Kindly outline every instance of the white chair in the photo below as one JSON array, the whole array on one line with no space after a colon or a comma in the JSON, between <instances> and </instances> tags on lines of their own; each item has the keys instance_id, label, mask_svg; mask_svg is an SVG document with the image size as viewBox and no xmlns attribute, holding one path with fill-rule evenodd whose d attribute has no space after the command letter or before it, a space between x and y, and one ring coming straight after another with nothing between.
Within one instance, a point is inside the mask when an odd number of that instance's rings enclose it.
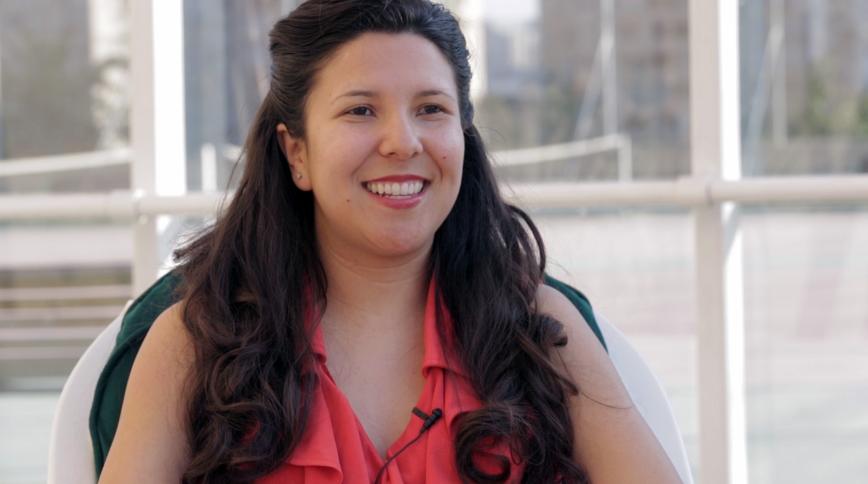
<instances>
[{"instance_id":1,"label":"white chair","mask_svg":"<svg viewBox=\"0 0 868 484\"><path fill-rule=\"evenodd\" d=\"M643 417L663 447L681 478L683 484L693 484L689 463L683 441L671 408L661 385L642 358L630 344L622 333L602 316L595 312L595 318L602 333L607 346L610 357L639 412Z\"/></svg>"},{"instance_id":2,"label":"white chair","mask_svg":"<svg viewBox=\"0 0 868 484\"><path fill-rule=\"evenodd\" d=\"M48 484L94 484L96 480L93 449L89 427L90 412L97 381L115 345L115 341L124 315L126 311L126 306L121 314L104 329L90 345L74 367L67 380L60 395L54 415L49 444L47 478Z\"/></svg>"},{"instance_id":3,"label":"white chair","mask_svg":"<svg viewBox=\"0 0 868 484\"><path fill-rule=\"evenodd\" d=\"M89 428L89 415L97 380L111 353L126 309L96 338L73 369L61 393L54 416L49 447L48 484L92 484L96 482L92 445ZM594 314L603 335L612 361L639 411L659 440L680 476L684 484L693 484L685 448L670 406L661 386L641 357L627 341L623 334L602 317Z\"/></svg>"}]
</instances>

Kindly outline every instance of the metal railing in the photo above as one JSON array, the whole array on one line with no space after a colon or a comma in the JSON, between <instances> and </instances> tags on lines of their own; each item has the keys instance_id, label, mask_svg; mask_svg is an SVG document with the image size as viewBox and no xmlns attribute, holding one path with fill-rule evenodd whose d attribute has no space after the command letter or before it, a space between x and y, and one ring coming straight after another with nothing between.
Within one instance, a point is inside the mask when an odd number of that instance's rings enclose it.
<instances>
[{"instance_id":1,"label":"metal railing","mask_svg":"<svg viewBox=\"0 0 868 484\"><path fill-rule=\"evenodd\" d=\"M868 202L868 175L846 176L811 176L784 178L753 178L734 181L685 178L669 181L561 183L538 183L504 184L502 189L507 199L531 209L542 208L653 206L701 207L732 202L744 204L787 204L861 202ZM108 193L39 195L0 195L0 221L47 220L77 220L87 218L103 218L122 221L133 221L142 216L173 215L214 215L221 204L229 201L232 195L221 193L198 193L179 196L158 196L126 191Z\"/></svg>"},{"instance_id":2,"label":"metal railing","mask_svg":"<svg viewBox=\"0 0 868 484\"><path fill-rule=\"evenodd\" d=\"M622 134L614 134L591 138L579 139L575 141L517 149L494 151L490 155L498 166L513 166L539 164L555 161L583 158L611 151L617 152L619 168L619 180L629 180L632 176L632 144L629 137ZM130 148L117 148L115 149L47 156L0 160L0 178L96 169L111 166L131 165L132 161L132 152ZM242 158L242 150L240 146L228 144L223 146L219 153L224 159L236 161ZM203 159L213 163L217 162L218 150L213 144L207 143L202 146Z\"/></svg>"},{"instance_id":3,"label":"metal railing","mask_svg":"<svg viewBox=\"0 0 868 484\"><path fill-rule=\"evenodd\" d=\"M87 170L112 166L129 165L132 151L128 148L119 148L117 149L49 156L14 159L7 159L0 161L0 178L18 176L34 175L81 170Z\"/></svg>"}]
</instances>

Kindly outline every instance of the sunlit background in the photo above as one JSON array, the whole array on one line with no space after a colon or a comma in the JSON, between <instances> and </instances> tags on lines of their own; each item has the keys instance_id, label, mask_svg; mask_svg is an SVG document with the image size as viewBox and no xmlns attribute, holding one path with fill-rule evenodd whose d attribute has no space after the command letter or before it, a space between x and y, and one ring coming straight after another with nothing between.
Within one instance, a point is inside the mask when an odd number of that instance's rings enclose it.
<instances>
[{"instance_id":1,"label":"sunlit background","mask_svg":"<svg viewBox=\"0 0 868 484\"><path fill-rule=\"evenodd\" d=\"M512 183L671 180L691 174L688 0L454 0L444 2L461 17L474 56L476 121L494 155L502 182ZM865 483L868 475L868 215L866 204L803 204L742 206L748 476L751 484ZM130 108L135 96L130 75L130 0L0 0L0 195L113 192L131 190ZM101 218L59 222L0 219L0 483L44 483L50 419L64 380L83 350L134 294L132 283L133 230L129 221ZM854 175L868 171L868 0L745 0L739 6L742 176ZM550 271L586 293L596 308L625 333L655 371L668 393L698 478L697 321L694 234L690 208L638 207L534 210L548 247ZM186 193L219 191L230 185L247 126L268 85L267 33L274 21L297 5L295 0L183 0L183 167L179 178ZM166 260L179 238L207 222L204 217L163 217L157 242L159 260ZM522 150L554 145L557 156Z\"/></svg>"}]
</instances>

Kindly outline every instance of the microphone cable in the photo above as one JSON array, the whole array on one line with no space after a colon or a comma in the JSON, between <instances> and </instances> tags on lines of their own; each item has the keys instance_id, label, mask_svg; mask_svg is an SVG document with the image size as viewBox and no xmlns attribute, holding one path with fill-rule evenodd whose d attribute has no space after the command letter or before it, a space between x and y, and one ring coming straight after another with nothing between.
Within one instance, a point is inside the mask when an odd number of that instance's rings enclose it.
<instances>
[{"instance_id":1,"label":"microphone cable","mask_svg":"<svg viewBox=\"0 0 868 484\"><path fill-rule=\"evenodd\" d=\"M423 424L417 436L403 446L395 453L385 461L383 465L378 472L374 481L374 484L379 484L380 480L388 465L399 455L411 445L420 439L424 433L438 421L442 416L442 410L439 408L435 408L430 415L425 414L424 412L416 407L414 407L412 413L422 419L423 419Z\"/></svg>"}]
</instances>

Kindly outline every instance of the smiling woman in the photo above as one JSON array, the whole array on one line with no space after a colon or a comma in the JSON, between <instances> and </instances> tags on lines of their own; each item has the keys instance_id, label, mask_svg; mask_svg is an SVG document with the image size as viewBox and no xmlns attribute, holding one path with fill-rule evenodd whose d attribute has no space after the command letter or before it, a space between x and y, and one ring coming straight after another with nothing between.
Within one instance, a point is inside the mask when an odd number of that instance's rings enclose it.
<instances>
[{"instance_id":1,"label":"smiling woman","mask_svg":"<svg viewBox=\"0 0 868 484\"><path fill-rule=\"evenodd\" d=\"M442 6L426 0L310 0L275 25L271 33L272 81L245 143L246 168L235 198L214 225L176 253L180 267L149 290L133 307L162 315L134 323L145 336L132 367L117 428L104 433L111 447L99 482L221 482L390 483L512 482L679 483L671 463L631 402L603 348L580 313L560 291L545 285L545 247L527 214L501 200L484 145L473 122L468 54L455 18Z\"/></svg>"},{"instance_id":2,"label":"smiling woman","mask_svg":"<svg viewBox=\"0 0 868 484\"><path fill-rule=\"evenodd\" d=\"M461 184L464 144L455 79L448 61L433 43L416 34L366 33L340 47L317 74L317 81L309 93L305 108L305 137L293 136L284 124L278 124L279 141L288 159L297 188L313 193L317 239L321 245L337 251L353 250L355 259L369 254L373 257L412 256L425 259L434 235L454 205Z\"/></svg>"}]
</instances>

